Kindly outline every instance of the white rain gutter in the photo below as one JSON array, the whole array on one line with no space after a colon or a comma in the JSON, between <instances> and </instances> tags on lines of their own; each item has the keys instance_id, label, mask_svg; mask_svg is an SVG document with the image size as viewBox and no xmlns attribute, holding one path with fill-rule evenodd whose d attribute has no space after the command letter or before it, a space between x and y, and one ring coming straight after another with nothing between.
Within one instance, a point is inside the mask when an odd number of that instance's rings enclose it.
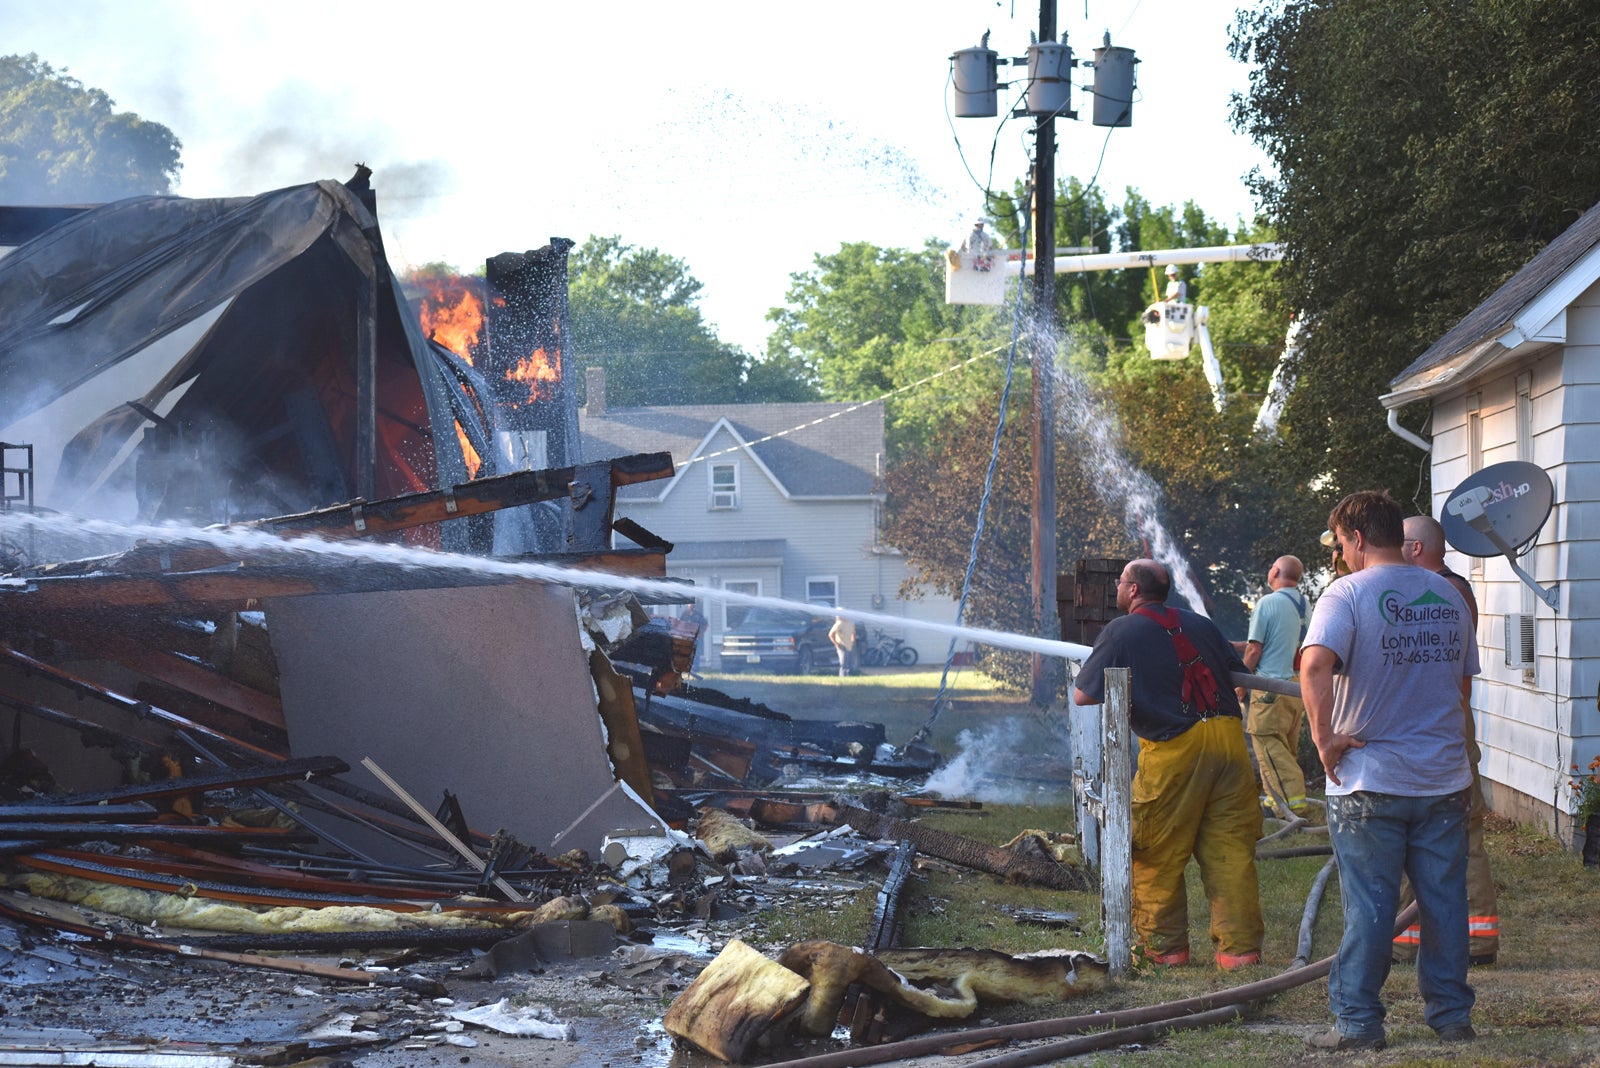
<instances>
[{"instance_id":1,"label":"white rain gutter","mask_svg":"<svg viewBox=\"0 0 1600 1068\"><path fill-rule=\"evenodd\" d=\"M1431 452L1431 442L1408 430L1400 425L1398 421L1398 408L1389 408L1387 415L1387 425L1390 431L1405 441L1415 446L1425 452Z\"/></svg>"}]
</instances>

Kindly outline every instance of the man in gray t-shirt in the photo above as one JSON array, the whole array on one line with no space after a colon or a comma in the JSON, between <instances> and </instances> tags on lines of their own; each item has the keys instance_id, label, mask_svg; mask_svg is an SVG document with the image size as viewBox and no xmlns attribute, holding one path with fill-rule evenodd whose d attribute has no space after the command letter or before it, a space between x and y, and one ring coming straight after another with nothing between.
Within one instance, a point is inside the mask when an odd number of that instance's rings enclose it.
<instances>
[{"instance_id":1,"label":"man in gray t-shirt","mask_svg":"<svg viewBox=\"0 0 1600 1068\"><path fill-rule=\"evenodd\" d=\"M1423 929L1432 932L1417 955L1418 987L1425 999L1425 1020L1446 1040L1471 1040L1472 988L1467 984L1468 938L1466 895L1466 822L1470 779L1461 698L1479 663L1468 610L1457 591L1440 575L1404 563L1401 510L1385 493L1350 494L1335 507L1328 523L1353 574L1334 581L1318 600L1302 651L1301 684L1311 732L1328 778L1327 799L1330 838L1339 867L1345 922L1343 940L1329 979L1329 1000L1337 1024L1309 1044L1322 1049L1381 1049L1386 1044L1381 987L1388 976L1402 872L1414 886Z\"/></svg>"}]
</instances>

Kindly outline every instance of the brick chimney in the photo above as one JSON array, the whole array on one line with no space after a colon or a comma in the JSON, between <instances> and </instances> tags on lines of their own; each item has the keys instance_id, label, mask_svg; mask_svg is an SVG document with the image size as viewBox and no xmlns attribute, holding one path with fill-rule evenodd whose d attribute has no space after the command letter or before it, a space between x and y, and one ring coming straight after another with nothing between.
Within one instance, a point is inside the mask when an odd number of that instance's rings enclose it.
<instances>
[{"instance_id":1,"label":"brick chimney","mask_svg":"<svg viewBox=\"0 0 1600 1068\"><path fill-rule=\"evenodd\" d=\"M586 370L586 397L585 412L590 417L597 417L606 415L606 377L605 368L601 366L588 366Z\"/></svg>"}]
</instances>

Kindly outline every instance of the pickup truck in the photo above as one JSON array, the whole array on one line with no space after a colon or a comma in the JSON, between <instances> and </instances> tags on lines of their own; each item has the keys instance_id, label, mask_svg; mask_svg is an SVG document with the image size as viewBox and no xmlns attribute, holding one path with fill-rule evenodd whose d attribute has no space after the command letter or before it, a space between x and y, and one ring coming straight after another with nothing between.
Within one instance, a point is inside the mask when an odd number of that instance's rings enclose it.
<instances>
[{"instance_id":1,"label":"pickup truck","mask_svg":"<svg viewBox=\"0 0 1600 1068\"><path fill-rule=\"evenodd\" d=\"M820 667L837 669L837 654L827 636L834 619L764 607L752 608L736 627L731 628L721 636L720 667L725 674L744 671L808 674Z\"/></svg>"}]
</instances>

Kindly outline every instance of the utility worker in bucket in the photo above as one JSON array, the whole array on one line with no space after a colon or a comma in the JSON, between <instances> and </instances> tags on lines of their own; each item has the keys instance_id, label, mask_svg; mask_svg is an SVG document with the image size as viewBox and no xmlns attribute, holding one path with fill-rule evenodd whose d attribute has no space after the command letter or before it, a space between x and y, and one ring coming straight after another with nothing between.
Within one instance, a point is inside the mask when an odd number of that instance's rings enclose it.
<instances>
[{"instance_id":1,"label":"utility worker in bucket","mask_svg":"<svg viewBox=\"0 0 1600 1068\"><path fill-rule=\"evenodd\" d=\"M1241 713L1229 676L1245 666L1232 645L1207 618L1165 605L1171 583L1166 569L1153 560L1134 560L1124 568L1117 589L1117 606L1128 613L1105 626L1077 676L1073 698L1077 705L1100 704L1104 698L1104 670L1109 667L1130 668L1132 729L1140 740L1138 767L1132 785L1132 917L1137 939L1150 960L1168 966L1187 964L1190 956L1185 869L1191 857L1197 861L1210 906L1210 933L1216 964L1226 971L1259 962L1264 931L1254 853L1262 822L1254 774L1246 748Z\"/></svg>"},{"instance_id":2,"label":"utility worker in bucket","mask_svg":"<svg viewBox=\"0 0 1600 1068\"><path fill-rule=\"evenodd\" d=\"M1176 265L1169 264L1165 270L1167 281L1164 298L1165 303L1187 303L1187 284L1179 278L1179 271Z\"/></svg>"}]
</instances>

